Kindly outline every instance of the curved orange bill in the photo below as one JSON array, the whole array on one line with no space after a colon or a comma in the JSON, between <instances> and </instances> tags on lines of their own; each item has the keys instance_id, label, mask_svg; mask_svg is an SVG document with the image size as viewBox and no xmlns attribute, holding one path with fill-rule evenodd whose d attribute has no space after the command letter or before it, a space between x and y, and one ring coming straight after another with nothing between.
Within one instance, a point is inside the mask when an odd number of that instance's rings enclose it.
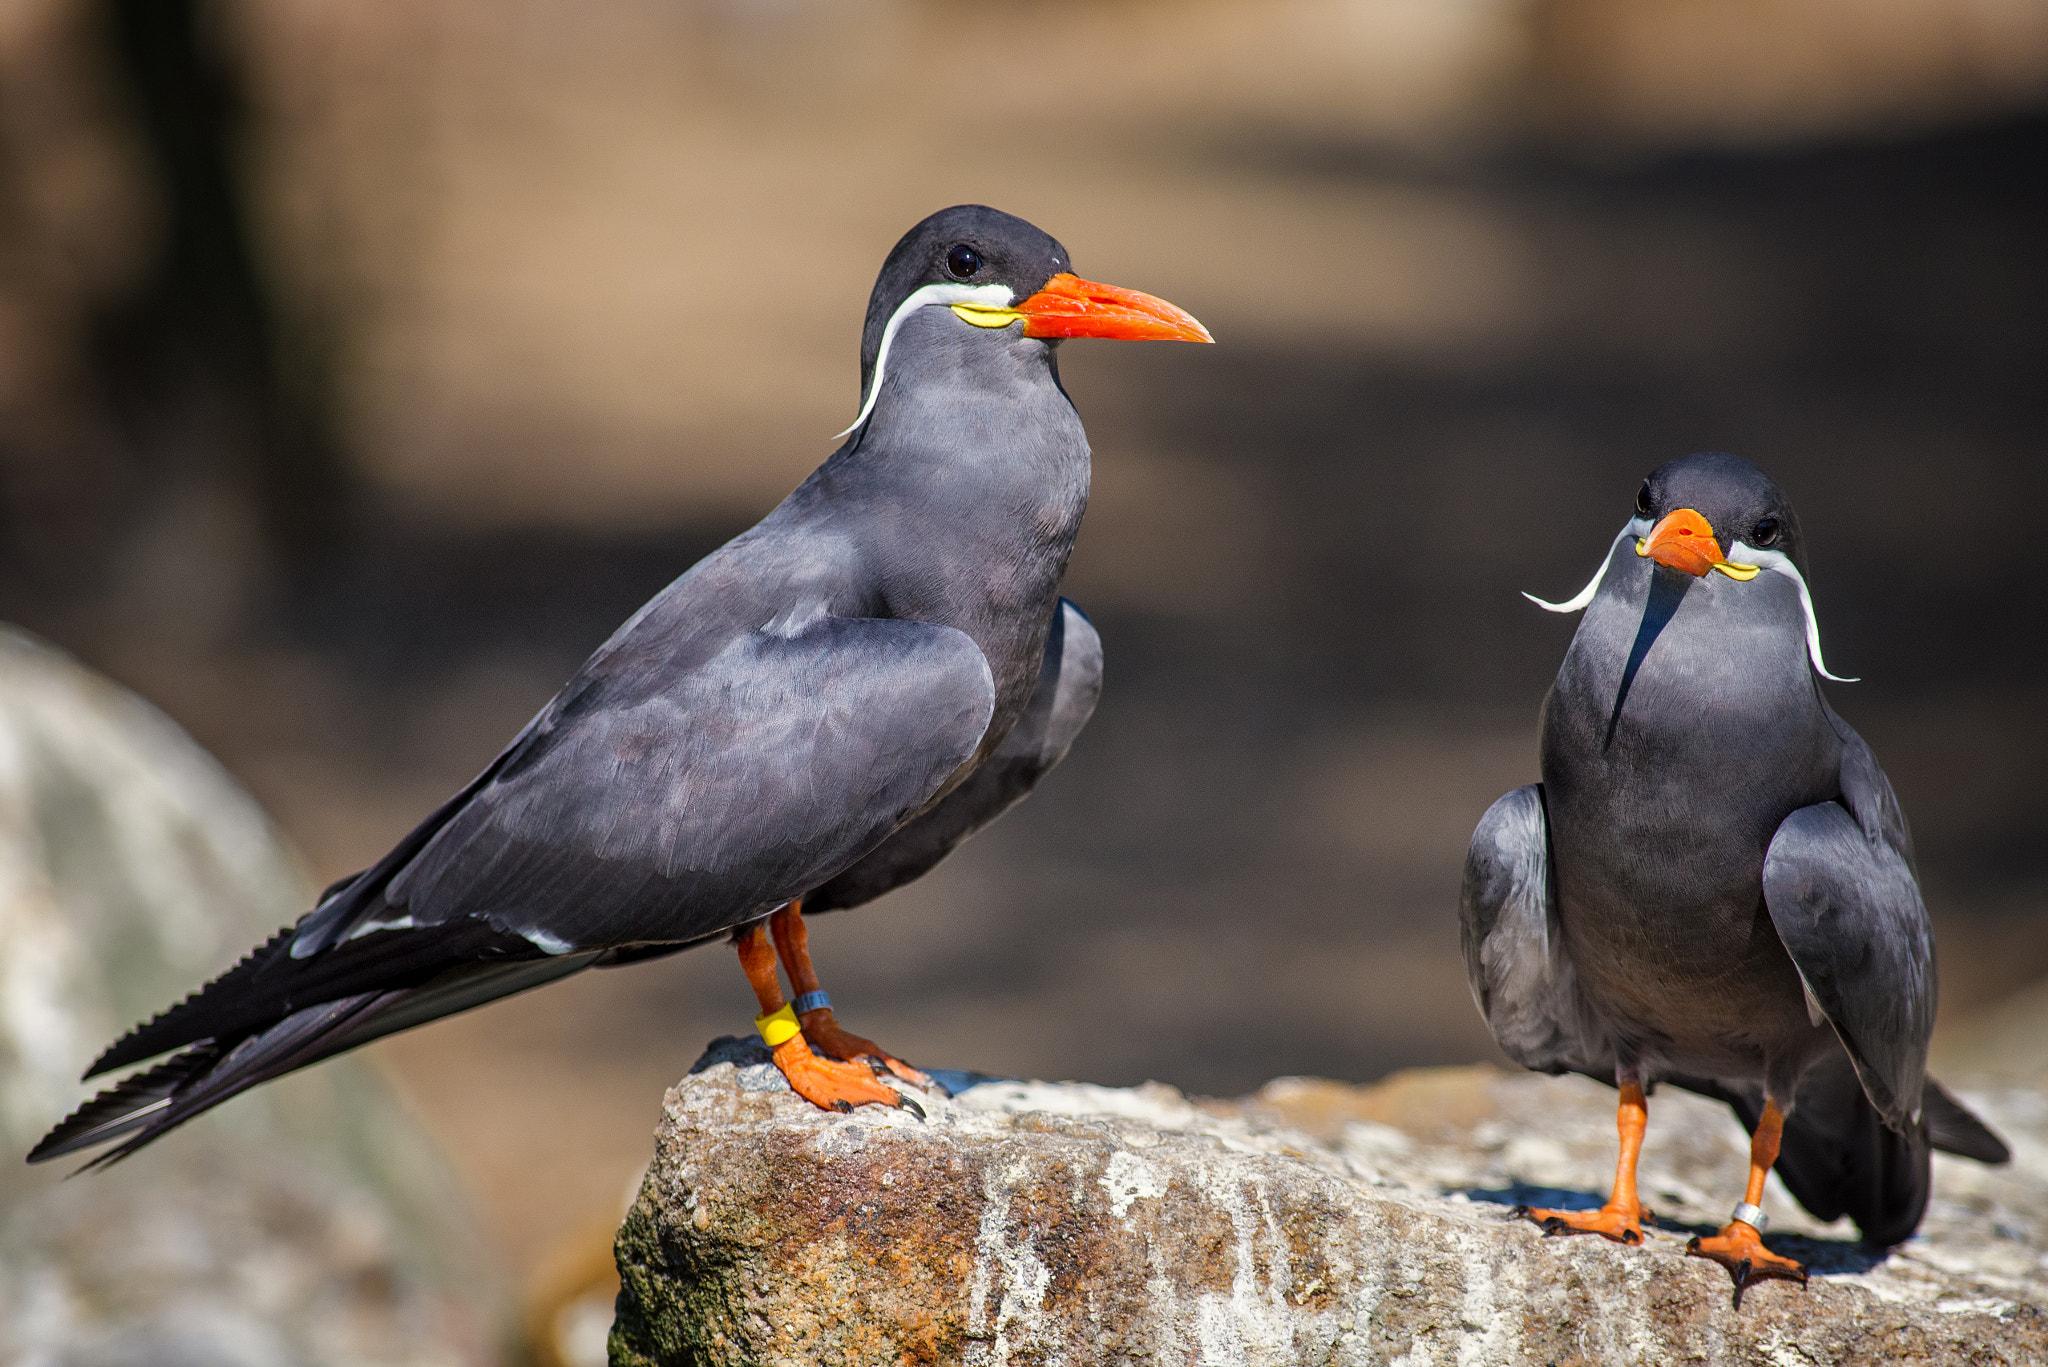
<instances>
[{"instance_id":1,"label":"curved orange bill","mask_svg":"<svg viewBox=\"0 0 2048 1367\"><path fill-rule=\"evenodd\" d=\"M1648 537L1638 542L1636 553L1696 577L1703 577L1724 560L1712 526L1703 515L1689 508L1679 508L1669 513L1656 524Z\"/></svg>"},{"instance_id":2,"label":"curved orange bill","mask_svg":"<svg viewBox=\"0 0 2048 1367\"><path fill-rule=\"evenodd\" d=\"M1140 292L1084 280L1065 272L1052 276L1039 292L1012 306L1013 311L1025 319L1025 336L1036 338L1094 337L1127 340L1174 340L1212 344L1214 338L1193 316L1164 300Z\"/></svg>"}]
</instances>

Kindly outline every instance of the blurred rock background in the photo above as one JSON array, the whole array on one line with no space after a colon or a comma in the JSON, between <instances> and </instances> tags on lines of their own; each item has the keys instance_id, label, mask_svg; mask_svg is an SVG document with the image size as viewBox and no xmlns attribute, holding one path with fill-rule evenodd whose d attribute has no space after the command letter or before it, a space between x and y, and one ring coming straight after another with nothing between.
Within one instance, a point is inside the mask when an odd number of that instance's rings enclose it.
<instances>
[{"instance_id":1,"label":"blurred rock background","mask_svg":"<svg viewBox=\"0 0 2048 1367\"><path fill-rule=\"evenodd\" d=\"M476 1367L499 1360L516 1332L497 1260L435 1147L373 1068L358 1059L296 1077L194 1123L184 1140L68 1183L79 1157L31 1169L18 1159L80 1096L75 1077L108 1039L188 991L191 978L235 957L311 892L261 810L187 737L149 705L18 631L0 627L0 1134L10 1158L0 1169L0 1363L55 1367Z\"/></svg>"},{"instance_id":2,"label":"blurred rock background","mask_svg":"<svg viewBox=\"0 0 2048 1367\"><path fill-rule=\"evenodd\" d=\"M1879 751L1913 819L1942 942L1945 1022L2048 976L2047 575L2038 531L2048 426L2048 10L2030 0L926 0L434 0L13 0L0 11L0 616L32 627L166 708L256 793L322 881L360 868L485 762L593 646L654 589L762 513L824 456L856 405L858 325L875 268L902 229L937 206L981 199L1060 235L1084 274L1160 293L1204 319L1218 348L1070 346L1061 367L1097 447L1095 495L1069 584L1105 634L1109 683L1095 723L1039 795L917 887L813 931L851 1026L932 1064L1233 1094L1288 1072L1366 1081L1394 1067L1493 1057L1463 984L1452 917L1463 844L1488 801L1535 774L1533 715L1572 628L1517 596L1575 591L1659 460L1720 447L1763 463L1800 504L1830 664L1866 680L1830 694ZM371 1047L459 1170L511 1267L536 1285L572 1282L649 1150L663 1086L752 1007L726 952L586 978Z\"/></svg>"}]
</instances>

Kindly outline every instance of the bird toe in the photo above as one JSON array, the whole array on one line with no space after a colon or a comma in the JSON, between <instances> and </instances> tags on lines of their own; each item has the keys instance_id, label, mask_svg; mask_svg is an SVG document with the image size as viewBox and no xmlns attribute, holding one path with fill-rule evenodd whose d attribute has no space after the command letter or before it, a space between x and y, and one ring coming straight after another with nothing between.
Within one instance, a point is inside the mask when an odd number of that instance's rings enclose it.
<instances>
[{"instance_id":1,"label":"bird toe","mask_svg":"<svg viewBox=\"0 0 2048 1367\"><path fill-rule=\"evenodd\" d=\"M836 1061L865 1063L879 1077L894 1076L924 1090L935 1090L935 1084L930 1077L893 1056L874 1042L848 1032L836 1022L830 1006L804 1013L801 1018L804 1034L816 1051Z\"/></svg>"},{"instance_id":2,"label":"bird toe","mask_svg":"<svg viewBox=\"0 0 2048 1367\"><path fill-rule=\"evenodd\" d=\"M1808 1271L1803 1264L1772 1252L1762 1244L1759 1231L1739 1220L1726 1226L1717 1235L1691 1238L1686 1247L1687 1254L1717 1262L1729 1271L1734 1283L1733 1304L1738 1310L1747 1288L1764 1280L1786 1280L1803 1286L1808 1283Z\"/></svg>"},{"instance_id":3,"label":"bird toe","mask_svg":"<svg viewBox=\"0 0 2048 1367\"><path fill-rule=\"evenodd\" d=\"M878 1080L867 1067L822 1057L813 1052L800 1034L776 1048L772 1059L794 1091L821 1108L847 1112L856 1106L870 1104L897 1106L901 1104L900 1094Z\"/></svg>"},{"instance_id":4,"label":"bird toe","mask_svg":"<svg viewBox=\"0 0 2048 1367\"><path fill-rule=\"evenodd\" d=\"M1515 1214L1537 1223L1548 1236L1595 1234L1632 1246L1641 1244L1640 1212L1609 1204L1597 1210L1585 1211L1564 1211L1518 1206Z\"/></svg>"}]
</instances>

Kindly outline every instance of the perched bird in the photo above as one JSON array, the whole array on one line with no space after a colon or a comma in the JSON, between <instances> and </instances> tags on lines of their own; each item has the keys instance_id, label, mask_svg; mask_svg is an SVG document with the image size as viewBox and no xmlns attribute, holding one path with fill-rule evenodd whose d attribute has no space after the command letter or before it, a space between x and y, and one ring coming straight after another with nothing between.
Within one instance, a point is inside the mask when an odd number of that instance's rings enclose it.
<instances>
[{"instance_id":1,"label":"perched bird","mask_svg":"<svg viewBox=\"0 0 2048 1367\"><path fill-rule=\"evenodd\" d=\"M1633 1245L1643 1238L1634 1171L1647 1122L1646 1096L1660 1080L1730 1103L1752 1136L1749 1184L1725 1228L1687 1247L1730 1268L1737 1290L1768 1276L1805 1281L1805 1268L1761 1245L1763 1183L1774 1164L1792 1195L1821 1220L1850 1215L1868 1243L1888 1247L1913 1233L1929 1200L1929 1146L1992 1163L2008 1158L2005 1146L1924 1072L1935 1007L1934 943L1914 874L1906 820L1869 746L1831 709L1818 683L1827 673L1806 580L1800 528L1786 495L1756 467L1733 455L1709 452L1671 461L1650 474L1601 568L1577 598L1548 610L1585 613L1542 710L1540 783L1511 791L1486 812L1469 845L1460 923L1469 984L1495 1038L1510 1057L1536 1071L1580 1073L1619 1087L1620 1158L1610 1202L1597 1211L1523 1210L1552 1233L1596 1233Z\"/></svg>"},{"instance_id":2,"label":"perched bird","mask_svg":"<svg viewBox=\"0 0 2048 1367\"><path fill-rule=\"evenodd\" d=\"M1066 337L1211 341L1197 320L1161 299L1076 278L1063 245L1028 223L984 206L958 206L930 216L897 242L872 289L862 340L862 405L841 447L762 522L699 562L625 622L487 768L372 867L329 888L312 911L202 990L112 1045L86 1077L178 1052L102 1093L52 1130L29 1156L35 1162L121 1139L95 1162L112 1162L247 1088L390 1033L587 969L653 958L731 933L761 1007L757 1023L794 1090L822 1106L905 1102L880 1076L922 1076L838 1025L807 957L799 906L852 907L920 874L1029 790L1085 724L1099 687L1100 645L1086 618L1057 595L1089 491L1090 453L1081 422L1059 381L1054 349ZM778 952L800 996L786 1004L775 972Z\"/></svg>"}]
</instances>

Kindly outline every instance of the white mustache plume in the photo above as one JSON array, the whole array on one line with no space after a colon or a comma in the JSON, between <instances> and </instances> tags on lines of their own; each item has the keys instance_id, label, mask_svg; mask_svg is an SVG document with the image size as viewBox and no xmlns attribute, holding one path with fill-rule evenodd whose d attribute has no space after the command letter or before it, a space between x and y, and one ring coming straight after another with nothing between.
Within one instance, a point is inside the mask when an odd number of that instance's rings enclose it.
<instances>
[{"instance_id":1,"label":"white mustache plume","mask_svg":"<svg viewBox=\"0 0 2048 1367\"><path fill-rule=\"evenodd\" d=\"M1806 640L1810 662L1820 677L1837 682L1858 682L1857 678L1833 675L1826 667L1821 650L1817 618L1808 587L1797 567L1781 552L1755 549L1740 541L1732 543L1727 559L1732 563L1751 565L1786 576L1796 585L1806 624ZM1523 596L1544 610L1556 613L1573 613L1583 610L1592 602L1611 562L1615 548L1627 537L1646 538L1653 528L1648 519L1637 516L1618 533L1591 579L1577 595L1563 603L1552 603L1525 592Z\"/></svg>"}]
</instances>

